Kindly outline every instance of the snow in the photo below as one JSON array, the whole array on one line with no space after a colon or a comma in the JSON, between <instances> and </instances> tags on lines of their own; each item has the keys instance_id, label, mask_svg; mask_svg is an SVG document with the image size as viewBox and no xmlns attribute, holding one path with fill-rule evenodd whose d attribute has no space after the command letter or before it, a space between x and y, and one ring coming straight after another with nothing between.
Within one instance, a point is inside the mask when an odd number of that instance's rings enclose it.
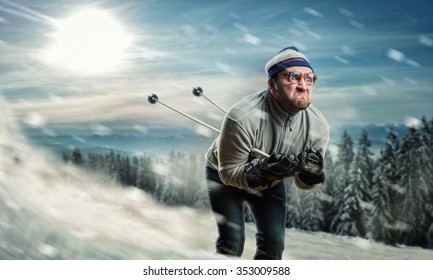
<instances>
[{"instance_id":1,"label":"snow","mask_svg":"<svg viewBox=\"0 0 433 280\"><path fill-rule=\"evenodd\" d=\"M147 194L134 187L123 187L56 160L47 152L28 144L16 125L4 102L0 99L0 259L79 259L83 260L96 259L115 260L119 259L134 260L205 260L228 259L214 253L214 244L216 236L216 227L214 218L210 210L197 210L185 207L165 207L158 204ZM403 260L416 259L433 260L433 250L411 247L394 247L360 238L337 236L321 232L310 232L288 229L286 235L286 248L283 258L287 260ZM255 245L255 230L253 224L247 224L247 239L243 259L248 260L254 255Z\"/></svg>"}]
</instances>

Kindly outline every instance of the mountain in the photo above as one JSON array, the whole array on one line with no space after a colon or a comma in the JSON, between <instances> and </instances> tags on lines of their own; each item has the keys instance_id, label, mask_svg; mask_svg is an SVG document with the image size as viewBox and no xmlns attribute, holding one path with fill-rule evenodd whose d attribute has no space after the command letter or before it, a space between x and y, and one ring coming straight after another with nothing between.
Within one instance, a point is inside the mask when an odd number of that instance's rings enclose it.
<instances>
[{"instance_id":1,"label":"mountain","mask_svg":"<svg viewBox=\"0 0 433 280\"><path fill-rule=\"evenodd\" d=\"M330 147L336 147L339 143L345 130L353 141L354 147L356 149L362 131L366 131L368 133L368 137L371 142L371 150L374 154L374 156L378 156L382 148L383 150L386 140L386 139L391 130L395 132L398 138L402 139L401 138L408 133L409 129L406 125L401 124L397 125L381 125L370 124L366 125L346 125L333 128L331 130Z\"/></svg>"},{"instance_id":2,"label":"mountain","mask_svg":"<svg viewBox=\"0 0 433 280\"><path fill-rule=\"evenodd\" d=\"M160 131L145 133L140 133L125 131L117 134L101 135L90 134L84 135L48 135L34 131L27 130L26 134L32 143L45 148L57 154L69 153L75 148L79 148L83 154L92 153L106 153L112 150L117 153L130 156L145 154L152 157L165 157L171 151L176 151L186 153L204 154L214 139L191 132L185 131L170 131Z\"/></svg>"},{"instance_id":3,"label":"mountain","mask_svg":"<svg viewBox=\"0 0 433 280\"><path fill-rule=\"evenodd\" d=\"M112 150L117 153L131 156L143 154L153 157L164 157L171 151L181 152L186 153L205 154L208 148L216 136L210 137L202 135L187 129L170 128L162 129L149 130L144 133L132 130L118 131L114 131L109 134L92 134L90 131L86 133L74 131L69 132L64 132L60 135L48 135L34 129L25 129L25 134L32 143L38 146L43 147L59 155L63 153L69 153L75 148L79 148L83 154L92 153L98 153L105 154ZM371 150L376 156L382 148L391 129L400 137L404 136L408 132L408 128L403 125L394 126L390 125L382 126L372 124L364 126L356 125L347 125L331 129L331 133L330 146L337 146L345 130L352 138L355 148L363 130L367 131L370 140L372 144Z\"/></svg>"}]
</instances>

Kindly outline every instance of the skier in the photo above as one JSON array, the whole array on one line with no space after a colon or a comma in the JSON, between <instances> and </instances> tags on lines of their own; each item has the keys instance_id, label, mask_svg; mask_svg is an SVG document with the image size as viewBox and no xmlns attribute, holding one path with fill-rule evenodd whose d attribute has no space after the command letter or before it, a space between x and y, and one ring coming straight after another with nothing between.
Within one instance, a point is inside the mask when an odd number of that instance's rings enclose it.
<instances>
[{"instance_id":1,"label":"skier","mask_svg":"<svg viewBox=\"0 0 433 280\"><path fill-rule=\"evenodd\" d=\"M254 259L281 259L284 250L286 214L286 192L283 179L293 176L296 186L302 189L310 189L325 181L323 170L323 158L329 142L329 127L325 119L318 109L311 104L313 85L317 78L309 61L296 47L288 47L282 50L266 63L265 70L268 76L267 89L247 96L232 107L224 118L220 135L215 140L207 152L206 178L210 203L218 228L218 237L216 243L216 253L240 257L243 252L245 239L244 202L247 203L252 213L257 230L256 237L256 251ZM253 147L270 154L269 159L253 152Z\"/></svg>"}]
</instances>

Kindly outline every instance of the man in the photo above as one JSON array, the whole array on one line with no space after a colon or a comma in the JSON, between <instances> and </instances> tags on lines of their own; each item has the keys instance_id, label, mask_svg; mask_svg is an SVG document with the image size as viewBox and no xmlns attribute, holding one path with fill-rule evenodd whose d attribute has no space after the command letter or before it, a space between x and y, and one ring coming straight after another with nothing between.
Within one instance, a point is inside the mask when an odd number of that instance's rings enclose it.
<instances>
[{"instance_id":1,"label":"man","mask_svg":"<svg viewBox=\"0 0 433 280\"><path fill-rule=\"evenodd\" d=\"M257 229L256 242L257 248L254 259L281 259L284 248L286 213L286 194L283 178L294 177L295 185L302 189L311 189L316 185L324 182L323 159L329 140L329 127L323 115L311 104L313 85L317 78L307 58L296 47L289 47L282 50L267 63L265 69L268 76L268 89L248 96L233 106L224 118L220 136L214 141L207 154L206 178L211 207L217 222L219 236L216 242L217 253L235 256L242 256L245 238L244 219L244 201L249 205ZM271 155L268 159L260 154L252 152L252 147Z\"/></svg>"}]
</instances>

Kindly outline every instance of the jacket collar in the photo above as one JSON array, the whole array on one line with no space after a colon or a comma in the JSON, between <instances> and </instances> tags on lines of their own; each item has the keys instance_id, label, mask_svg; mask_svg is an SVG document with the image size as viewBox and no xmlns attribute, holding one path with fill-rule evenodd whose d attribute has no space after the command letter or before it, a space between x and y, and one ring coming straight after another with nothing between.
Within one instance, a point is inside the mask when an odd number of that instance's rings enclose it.
<instances>
[{"instance_id":1,"label":"jacket collar","mask_svg":"<svg viewBox=\"0 0 433 280\"><path fill-rule=\"evenodd\" d=\"M266 94L266 101L268 109L270 114L276 122L282 125L289 119L295 120L300 114L301 111L297 113L292 114L285 111L280 105L273 97L269 89L268 89L265 94Z\"/></svg>"}]
</instances>

